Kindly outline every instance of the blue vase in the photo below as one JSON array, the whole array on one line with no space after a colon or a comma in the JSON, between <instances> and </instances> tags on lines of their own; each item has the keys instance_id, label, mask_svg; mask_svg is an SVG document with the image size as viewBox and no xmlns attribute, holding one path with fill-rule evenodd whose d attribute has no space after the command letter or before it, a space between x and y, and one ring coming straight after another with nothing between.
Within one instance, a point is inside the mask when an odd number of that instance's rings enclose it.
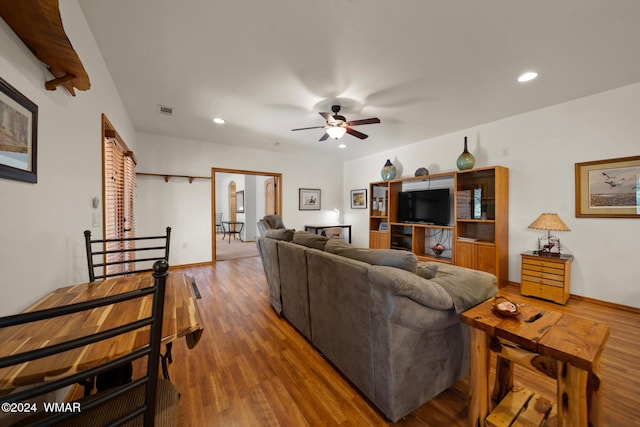
<instances>
[{"instance_id":1,"label":"blue vase","mask_svg":"<svg viewBox=\"0 0 640 427\"><path fill-rule=\"evenodd\" d=\"M467 137L465 137L464 142L464 150L462 154L458 157L457 162L457 166L459 170L463 170L472 169L475 163L475 159L473 155L468 151L467 146Z\"/></svg>"},{"instance_id":2,"label":"blue vase","mask_svg":"<svg viewBox=\"0 0 640 427\"><path fill-rule=\"evenodd\" d=\"M396 170L395 166L391 163L389 159L387 159L387 160L381 171L381 176L383 180L391 180L395 178L396 176Z\"/></svg>"}]
</instances>

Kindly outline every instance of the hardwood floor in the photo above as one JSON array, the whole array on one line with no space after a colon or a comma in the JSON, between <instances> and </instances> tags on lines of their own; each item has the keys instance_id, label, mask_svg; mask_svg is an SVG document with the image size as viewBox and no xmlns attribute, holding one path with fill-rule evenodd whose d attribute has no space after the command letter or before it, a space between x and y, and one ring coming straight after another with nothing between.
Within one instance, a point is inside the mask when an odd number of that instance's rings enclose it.
<instances>
[{"instance_id":1,"label":"hardwood floor","mask_svg":"<svg viewBox=\"0 0 640 427\"><path fill-rule=\"evenodd\" d=\"M390 424L285 320L278 317L269 305L267 284L259 257L218 262L212 266L188 267L179 271L195 276L202 298L198 301L204 324L204 333L199 344L190 351L183 340L174 345L174 362L170 367L172 380L181 394L179 426L382 426ZM569 300L566 307L519 296L518 288L510 287L503 292L511 298L607 323L611 328L611 334L602 357L604 416L606 426L640 426L640 315L582 301ZM395 424L401 426L466 426L468 382L466 378ZM555 381L516 367L516 382L554 399Z\"/></svg>"}]
</instances>

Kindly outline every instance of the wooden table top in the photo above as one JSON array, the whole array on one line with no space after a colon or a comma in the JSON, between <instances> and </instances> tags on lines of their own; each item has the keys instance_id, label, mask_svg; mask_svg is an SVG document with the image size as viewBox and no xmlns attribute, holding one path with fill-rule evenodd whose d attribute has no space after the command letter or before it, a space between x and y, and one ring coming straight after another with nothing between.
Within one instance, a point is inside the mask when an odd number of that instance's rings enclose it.
<instances>
[{"instance_id":1,"label":"wooden table top","mask_svg":"<svg viewBox=\"0 0 640 427\"><path fill-rule=\"evenodd\" d=\"M25 351L39 348L43 345L98 332L151 314L152 294L143 298L50 319L43 320L26 325L3 328L0 332L0 356L10 355L18 350ZM146 343L149 334L140 330L81 348L0 370L0 395L10 392L18 386L36 383L61 374L70 374L113 359ZM167 279L162 333L165 344L184 336L190 349L198 343L202 332L201 320L189 276L183 274L170 273ZM144 274L70 286L55 290L28 308L25 312L55 307L122 293L153 285L152 274Z\"/></svg>"},{"instance_id":2,"label":"wooden table top","mask_svg":"<svg viewBox=\"0 0 640 427\"><path fill-rule=\"evenodd\" d=\"M483 331L491 337L496 337L508 340L530 351L549 356L561 361L569 362L575 366L587 371L591 371L595 362L599 357L609 335L609 327L605 324L541 308L529 303L520 306L521 313L517 318L504 317L493 312L492 300L488 300L462 313L461 318L463 323Z\"/></svg>"}]
</instances>

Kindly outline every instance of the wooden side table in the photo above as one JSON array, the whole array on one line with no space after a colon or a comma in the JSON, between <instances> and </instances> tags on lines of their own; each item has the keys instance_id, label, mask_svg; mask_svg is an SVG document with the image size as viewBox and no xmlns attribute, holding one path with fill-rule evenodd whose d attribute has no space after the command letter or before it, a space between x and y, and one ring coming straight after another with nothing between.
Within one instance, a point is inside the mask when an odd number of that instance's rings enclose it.
<instances>
[{"instance_id":1,"label":"wooden side table","mask_svg":"<svg viewBox=\"0 0 640 427\"><path fill-rule=\"evenodd\" d=\"M557 380L557 401L554 414L558 426L603 426L602 403L602 388L600 370L600 357L609 334L609 327L604 324L544 309L528 304L521 306L521 314L516 318L508 318L495 314L492 310L492 301L489 300L461 314L461 321L470 326L470 381L469 426L485 426L485 420L493 408L509 394L513 387L513 364L517 363L535 372L542 373ZM497 354L495 387L492 394L489 388L490 352ZM527 411L515 411L514 418L504 425L508 425ZM547 418L549 410L541 415ZM534 409L536 404L527 406Z\"/></svg>"},{"instance_id":2,"label":"wooden side table","mask_svg":"<svg viewBox=\"0 0 640 427\"><path fill-rule=\"evenodd\" d=\"M521 278L521 294L546 299L564 305L570 296L570 273L573 256L562 254L558 256L551 256L541 255L531 252L526 252L521 254L522 259Z\"/></svg>"}]
</instances>

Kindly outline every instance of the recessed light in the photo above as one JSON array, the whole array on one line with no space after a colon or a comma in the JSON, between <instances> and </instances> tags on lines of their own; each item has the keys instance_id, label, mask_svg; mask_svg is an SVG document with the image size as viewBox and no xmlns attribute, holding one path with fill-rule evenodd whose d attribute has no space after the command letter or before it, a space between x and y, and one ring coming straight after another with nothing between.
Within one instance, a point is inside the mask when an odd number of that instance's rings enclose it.
<instances>
[{"instance_id":1,"label":"recessed light","mask_svg":"<svg viewBox=\"0 0 640 427\"><path fill-rule=\"evenodd\" d=\"M224 124L225 122L225 120L219 117L215 117L217 118L213 118L213 122L217 124Z\"/></svg>"},{"instance_id":2,"label":"recessed light","mask_svg":"<svg viewBox=\"0 0 640 427\"><path fill-rule=\"evenodd\" d=\"M518 82L525 82L530 81L534 79L538 76L538 73L534 72L526 72L524 73L518 77Z\"/></svg>"},{"instance_id":3,"label":"recessed light","mask_svg":"<svg viewBox=\"0 0 640 427\"><path fill-rule=\"evenodd\" d=\"M338 147L342 149L346 148L346 146L343 142L342 144L339 144Z\"/></svg>"}]
</instances>

